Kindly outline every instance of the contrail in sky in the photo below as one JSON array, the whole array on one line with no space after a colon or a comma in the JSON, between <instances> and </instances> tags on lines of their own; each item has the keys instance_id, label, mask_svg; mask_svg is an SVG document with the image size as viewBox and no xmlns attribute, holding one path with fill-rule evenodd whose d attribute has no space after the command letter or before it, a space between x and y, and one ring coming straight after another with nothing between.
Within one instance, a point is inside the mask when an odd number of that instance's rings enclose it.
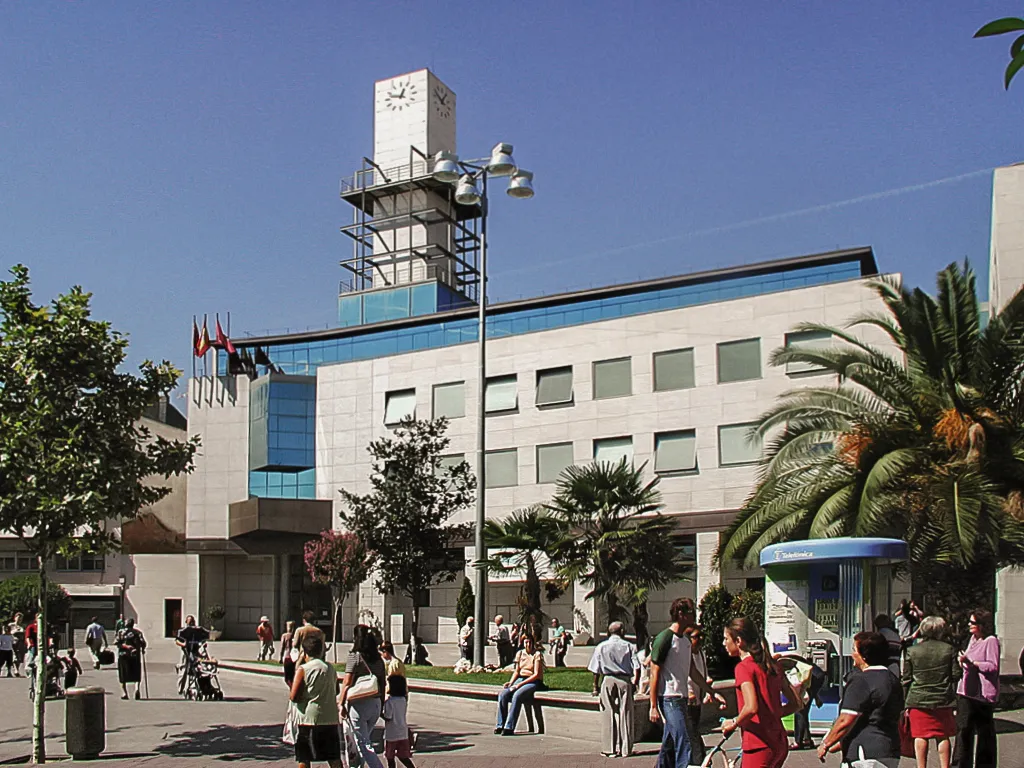
<instances>
[{"instance_id":1,"label":"contrail in sky","mask_svg":"<svg viewBox=\"0 0 1024 768\"><path fill-rule=\"evenodd\" d=\"M907 194L953 183L994 172L994 168L987 168L931 181L877 192L782 213L758 217L726 225L692 231L654 240L626 245L603 251L546 262L545 266L573 263L634 251L696 237L717 234L816 213L822 213L861 203ZM536 270L536 265L501 271L494 275L505 275Z\"/></svg>"}]
</instances>

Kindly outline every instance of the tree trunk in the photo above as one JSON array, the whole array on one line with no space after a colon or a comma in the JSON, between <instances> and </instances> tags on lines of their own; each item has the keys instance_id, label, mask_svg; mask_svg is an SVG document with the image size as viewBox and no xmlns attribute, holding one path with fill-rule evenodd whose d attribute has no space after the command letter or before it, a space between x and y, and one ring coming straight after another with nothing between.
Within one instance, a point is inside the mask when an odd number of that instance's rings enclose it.
<instances>
[{"instance_id":1,"label":"tree trunk","mask_svg":"<svg viewBox=\"0 0 1024 768\"><path fill-rule=\"evenodd\" d=\"M529 626L531 617L536 617L539 624L543 617L541 605L541 587L533 555L529 554L526 558L526 575L523 589L526 604L523 618Z\"/></svg>"},{"instance_id":2,"label":"tree trunk","mask_svg":"<svg viewBox=\"0 0 1024 768\"><path fill-rule=\"evenodd\" d=\"M621 620L621 615L622 611L617 597L613 591L610 591L606 598L606 602L608 614L607 620L609 624L614 621Z\"/></svg>"},{"instance_id":3,"label":"tree trunk","mask_svg":"<svg viewBox=\"0 0 1024 768\"><path fill-rule=\"evenodd\" d=\"M333 633L333 658L335 665L338 661L338 647L340 636L340 629L341 611L344 600L344 595L339 595L336 589L333 599L334 607Z\"/></svg>"},{"instance_id":4,"label":"tree trunk","mask_svg":"<svg viewBox=\"0 0 1024 768\"><path fill-rule=\"evenodd\" d=\"M996 565L991 561L984 561L965 568L934 562L914 564L911 568L913 595L920 600L920 606L926 615L943 616L956 643L965 643L968 637L968 622L971 612L979 608L994 612Z\"/></svg>"},{"instance_id":5,"label":"tree trunk","mask_svg":"<svg viewBox=\"0 0 1024 768\"><path fill-rule=\"evenodd\" d=\"M45 702L46 680L46 653L48 646L46 615L47 576L44 558L38 558L39 582L39 608L36 620L36 644L34 661L36 669L35 682L35 693L33 711L33 737L32 760L36 765L46 763L45 736Z\"/></svg>"},{"instance_id":6,"label":"tree trunk","mask_svg":"<svg viewBox=\"0 0 1024 768\"><path fill-rule=\"evenodd\" d=\"M649 634L648 630L649 618L647 604L647 600L638 603L633 606L633 626L636 639L636 646L638 650L645 650Z\"/></svg>"},{"instance_id":7,"label":"tree trunk","mask_svg":"<svg viewBox=\"0 0 1024 768\"><path fill-rule=\"evenodd\" d=\"M410 643L412 643L412 636L419 637L419 607L414 596L412 602L411 616L410 639Z\"/></svg>"}]
</instances>

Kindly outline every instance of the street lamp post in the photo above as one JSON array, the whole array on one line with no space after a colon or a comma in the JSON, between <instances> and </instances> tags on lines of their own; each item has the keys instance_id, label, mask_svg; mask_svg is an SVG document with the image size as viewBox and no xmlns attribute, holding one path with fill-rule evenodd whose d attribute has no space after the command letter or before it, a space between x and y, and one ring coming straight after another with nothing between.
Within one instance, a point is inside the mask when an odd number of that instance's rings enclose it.
<instances>
[{"instance_id":1,"label":"street lamp post","mask_svg":"<svg viewBox=\"0 0 1024 768\"><path fill-rule=\"evenodd\" d=\"M461 205L479 205L481 214L478 313L478 379L477 490L474 539L475 553L475 598L474 609L475 625L473 652L476 664L484 665L488 623L486 594L488 585L484 533L486 514L486 321L487 295L487 224L489 204L488 191L488 178L492 176L510 177L507 195L520 199L527 199L533 196L533 173L518 168L512 157L513 145L500 143L494 147L490 158L472 162L461 161L451 152L439 152L435 157L433 174L436 179L449 183L457 183L454 200ZM478 180L483 188L477 186Z\"/></svg>"}]
</instances>

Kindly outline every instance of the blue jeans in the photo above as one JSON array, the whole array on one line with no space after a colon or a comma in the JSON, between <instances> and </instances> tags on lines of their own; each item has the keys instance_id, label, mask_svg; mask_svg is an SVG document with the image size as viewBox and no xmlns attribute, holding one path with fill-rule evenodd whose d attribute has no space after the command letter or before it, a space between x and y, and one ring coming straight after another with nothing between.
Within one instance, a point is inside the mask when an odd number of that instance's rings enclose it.
<instances>
[{"instance_id":1,"label":"blue jeans","mask_svg":"<svg viewBox=\"0 0 1024 768\"><path fill-rule=\"evenodd\" d=\"M498 698L498 710L496 728L514 731L519 717L522 706L525 702L531 700L534 694L540 687L535 683L519 684L514 691L510 688L506 688L501 691Z\"/></svg>"},{"instance_id":2,"label":"blue jeans","mask_svg":"<svg viewBox=\"0 0 1024 768\"><path fill-rule=\"evenodd\" d=\"M663 722L663 737L656 768L685 768L690 764L691 748L686 724L687 702L686 697L658 697L658 706Z\"/></svg>"},{"instance_id":3,"label":"blue jeans","mask_svg":"<svg viewBox=\"0 0 1024 768\"><path fill-rule=\"evenodd\" d=\"M371 768L383 768L383 764L374 752L371 739L374 728L381 715L381 703L379 698L374 696L349 703L349 715L363 760Z\"/></svg>"}]
</instances>

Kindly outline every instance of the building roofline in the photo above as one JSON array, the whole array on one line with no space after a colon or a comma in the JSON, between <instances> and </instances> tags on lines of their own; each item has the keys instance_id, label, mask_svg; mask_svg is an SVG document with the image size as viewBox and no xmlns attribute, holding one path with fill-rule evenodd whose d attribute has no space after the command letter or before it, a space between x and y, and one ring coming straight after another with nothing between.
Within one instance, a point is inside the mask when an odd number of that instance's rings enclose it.
<instances>
[{"instance_id":1,"label":"building roofline","mask_svg":"<svg viewBox=\"0 0 1024 768\"><path fill-rule=\"evenodd\" d=\"M606 298L685 285L715 282L720 280L777 273L799 267L823 266L859 260L862 277L878 276L879 272L872 247L865 246L707 270L685 274L496 303L488 305L488 314L492 316L526 309L547 307L567 303L598 298ZM462 319L476 316L479 308L475 305L448 311L369 324L272 335L232 338L236 346L248 347L288 343L306 340L317 341L419 325L430 322Z\"/></svg>"}]
</instances>

